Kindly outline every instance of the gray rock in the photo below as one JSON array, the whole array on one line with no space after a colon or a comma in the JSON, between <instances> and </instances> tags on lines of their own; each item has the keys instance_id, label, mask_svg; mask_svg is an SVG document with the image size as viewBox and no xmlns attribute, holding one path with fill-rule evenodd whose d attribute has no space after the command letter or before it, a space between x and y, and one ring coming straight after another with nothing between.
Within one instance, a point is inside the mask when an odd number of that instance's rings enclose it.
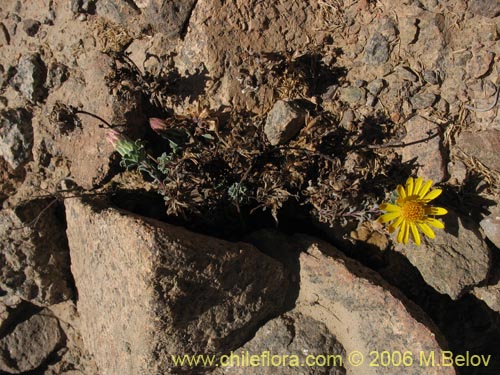
<instances>
[{"instance_id":1,"label":"gray rock","mask_svg":"<svg viewBox=\"0 0 500 375\"><path fill-rule=\"evenodd\" d=\"M419 93L411 97L410 101L414 109L423 109L431 107L436 101L437 100L437 96L435 94L431 93Z\"/></svg>"},{"instance_id":2,"label":"gray rock","mask_svg":"<svg viewBox=\"0 0 500 375\"><path fill-rule=\"evenodd\" d=\"M397 245L397 250L404 254L413 265L417 268L427 284L431 286L440 293L447 294L453 299L457 299L466 291L472 287L481 283L487 278L491 260L490 250L478 230L468 229L474 227L474 223L467 217L460 217L452 210L448 208L448 214L442 218L445 223L445 230L436 230L436 236L433 240L423 236L422 244L418 247L413 244L404 245Z\"/></svg>"},{"instance_id":3,"label":"gray rock","mask_svg":"<svg viewBox=\"0 0 500 375\"><path fill-rule=\"evenodd\" d=\"M290 366L286 365L276 367L263 365L259 367L259 374L270 375L306 374L324 375L345 375L345 370L342 365L345 357L345 352L342 346L324 324L312 318L295 312L291 312L270 321L260 328L252 340L235 352L241 356L262 356L263 352L269 351L273 355L290 356L287 362ZM331 364L326 366L297 367L294 363L306 363L307 356L321 356L327 354L332 356ZM234 375L255 374L255 368L250 366L233 366L230 373ZM227 373L225 369L219 369L212 374L217 375Z\"/></svg>"},{"instance_id":4,"label":"gray rock","mask_svg":"<svg viewBox=\"0 0 500 375\"><path fill-rule=\"evenodd\" d=\"M278 100L274 105L267 117L264 131L269 142L273 145L283 144L287 142L296 135L305 124L305 120L306 112L293 101Z\"/></svg>"},{"instance_id":5,"label":"gray rock","mask_svg":"<svg viewBox=\"0 0 500 375\"><path fill-rule=\"evenodd\" d=\"M397 74L401 79L412 82L417 82L418 80L418 76L412 71L407 67L403 66L397 66L395 70Z\"/></svg>"},{"instance_id":6,"label":"gray rock","mask_svg":"<svg viewBox=\"0 0 500 375\"><path fill-rule=\"evenodd\" d=\"M34 370L41 366L48 357L57 349L61 342L63 336L57 319L50 315L47 311L34 315L27 320L17 325L12 332L8 334L0 340L0 369L11 374L18 374Z\"/></svg>"},{"instance_id":7,"label":"gray rock","mask_svg":"<svg viewBox=\"0 0 500 375\"><path fill-rule=\"evenodd\" d=\"M490 211L490 214L481 221L480 225L484 232L486 236L494 245L500 249L500 205L496 204Z\"/></svg>"},{"instance_id":8,"label":"gray rock","mask_svg":"<svg viewBox=\"0 0 500 375\"><path fill-rule=\"evenodd\" d=\"M143 10L147 21L152 25L155 31L163 33L170 37L178 37L192 12L193 8L196 4L197 0L175 0L171 1L155 0L150 0L149 5Z\"/></svg>"},{"instance_id":9,"label":"gray rock","mask_svg":"<svg viewBox=\"0 0 500 375\"><path fill-rule=\"evenodd\" d=\"M31 158L31 151L33 143L33 131L31 121L31 114L23 108L5 110L0 112L0 154L10 165L14 170L23 165Z\"/></svg>"},{"instance_id":10,"label":"gray rock","mask_svg":"<svg viewBox=\"0 0 500 375\"><path fill-rule=\"evenodd\" d=\"M492 129L473 133L471 132L462 132L458 137L456 141L457 146L470 156L476 158L487 167L500 172L500 131Z\"/></svg>"},{"instance_id":11,"label":"gray rock","mask_svg":"<svg viewBox=\"0 0 500 375\"><path fill-rule=\"evenodd\" d=\"M474 53L472 57L468 62L466 68L467 72L470 77L477 79L482 77L486 75L490 69L491 65L493 61L494 55L493 53L483 49L480 49Z\"/></svg>"},{"instance_id":12,"label":"gray rock","mask_svg":"<svg viewBox=\"0 0 500 375\"><path fill-rule=\"evenodd\" d=\"M365 90L363 88L352 86L348 86L350 87L341 88L340 91L340 99L352 105L358 104L362 104L365 100L366 94Z\"/></svg>"},{"instance_id":13,"label":"gray rock","mask_svg":"<svg viewBox=\"0 0 500 375\"><path fill-rule=\"evenodd\" d=\"M366 105L370 107L374 107L375 106L377 102L377 98L373 94L369 93L367 95L366 101Z\"/></svg>"},{"instance_id":14,"label":"gray rock","mask_svg":"<svg viewBox=\"0 0 500 375\"><path fill-rule=\"evenodd\" d=\"M413 160L419 165L418 174L427 179L431 179L436 182L442 182L446 177L446 162L443 156L441 145L441 141L442 137L439 125L433 123L419 116L414 116L405 124L406 134L402 142L409 144L397 151L402 155L402 161L405 162Z\"/></svg>"},{"instance_id":15,"label":"gray rock","mask_svg":"<svg viewBox=\"0 0 500 375\"><path fill-rule=\"evenodd\" d=\"M34 37L37 33L41 25L39 21L31 19L28 19L23 21L23 30L25 31L28 36Z\"/></svg>"},{"instance_id":16,"label":"gray rock","mask_svg":"<svg viewBox=\"0 0 500 375\"><path fill-rule=\"evenodd\" d=\"M371 38L370 38L365 47L365 60L368 64L373 65L380 65L388 61L390 52L389 43L387 39L379 32L375 32Z\"/></svg>"},{"instance_id":17,"label":"gray rock","mask_svg":"<svg viewBox=\"0 0 500 375\"><path fill-rule=\"evenodd\" d=\"M469 9L472 13L491 18L497 17L500 13L500 2L497 0L471 0L469 4Z\"/></svg>"},{"instance_id":18,"label":"gray rock","mask_svg":"<svg viewBox=\"0 0 500 375\"><path fill-rule=\"evenodd\" d=\"M361 366L353 367L345 360L344 365L348 374L388 374L401 375L401 368L389 366L378 372L366 359L370 357L370 351L409 351L413 353L413 362L418 364L420 351L436 351L436 362L443 345L446 345L438 330L427 316L398 290L383 280L379 275L344 255L334 247L318 239L302 235L286 236L267 231L260 231L252 235L251 241L264 251L284 254L282 261L300 273L297 278L298 294L293 312L302 314L324 324L329 332L333 333L346 352L360 351L365 359ZM411 375L432 375L455 374L453 367L428 367L412 366ZM289 374L302 374L302 367ZM289 326L296 328L301 326L296 324ZM306 322L300 323L306 328ZM311 341L317 338L312 336ZM304 345L304 349L310 348Z\"/></svg>"},{"instance_id":19,"label":"gray rock","mask_svg":"<svg viewBox=\"0 0 500 375\"><path fill-rule=\"evenodd\" d=\"M24 96L28 100L31 102L39 102L44 98L45 94L44 85L47 73L46 68L39 54L33 54L31 55L26 55L22 57L17 67L17 72L11 82L12 86Z\"/></svg>"},{"instance_id":20,"label":"gray rock","mask_svg":"<svg viewBox=\"0 0 500 375\"><path fill-rule=\"evenodd\" d=\"M382 90L385 87L385 83L383 79L376 79L372 81L367 85L367 89L372 95L377 96L379 95Z\"/></svg>"},{"instance_id":21,"label":"gray rock","mask_svg":"<svg viewBox=\"0 0 500 375\"><path fill-rule=\"evenodd\" d=\"M429 83L432 84L438 84L439 82L439 77L437 73L435 71L426 69L426 70L423 71L422 75L424 80Z\"/></svg>"},{"instance_id":22,"label":"gray rock","mask_svg":"<svg viewBox=\"0 0 500 375\"><path fill-rule=\"evenodd\" d=\"M240 347L264 319L280 311L287 289L287 281L283 267L276 261L261 253L251 245L229 242L193 233L181 228L107 207L105 203L87 202L77 199L66 199L67 232L71 255L71 265L78 293L78 311L81 318L81 332L87 349L93 354L101 374L169 374L171 365L169 354L220 353ZM113 355L102 349L113 347Z\"/></svg>"},{"instance_id":23,"label":"gray rock","mask_svg":"<svg viewBox=\"0 0 500 375\"><path fill-rule=\"evenodd\" d=\"M71 0L70 3L70 8L71 10L74 14L78 14L81 10L82 4L82 0Z\"/></svg>"},{"instance_id":24,"label":"gray rock","mask_svg":"<svg viewBox=\"0 0 500 375\"><path fill-rule=\"evenodd\" d=\"M13 210L7 209L0 211L0 247L2 251L0 255L0 288L11 295L19 297L36 305L47 306L70 299L72 295L69 285L70 276L69 267L69 255L64 236L64 228L55 215L55 205L49 206L52 201L47 199L45 200L31 201Z\"/></svg>"},{"instance_id":25,"label":"gray rock","mask_svg":"<svg viewBox=\"0 0 500 375\"><path fill-rule=\"evenodd\" d=\"M116 24L121 25L125 27L130 31L134 26L139 26L138 18L140 14L140 11L136 9L131 1L121 0L109 0L105 1L97 1L95 5L96 9L96 13L100 16ZM131 24L133 21L135 25ZM83 3L82 5L82 11L83 9Z\"/></svg>"},{"instance_id":26,"label":"gray rock","mask_svg":"<svg viewBox=\"0 0 500 375\"><path fill-rule=\"evenodd\" d=\"M52 63L49 67L48 72L47 83L47 87L53 89L57 89L68 79L69 75L68 69L66 65L59 63Z\"/></svg>"}]
</instances>

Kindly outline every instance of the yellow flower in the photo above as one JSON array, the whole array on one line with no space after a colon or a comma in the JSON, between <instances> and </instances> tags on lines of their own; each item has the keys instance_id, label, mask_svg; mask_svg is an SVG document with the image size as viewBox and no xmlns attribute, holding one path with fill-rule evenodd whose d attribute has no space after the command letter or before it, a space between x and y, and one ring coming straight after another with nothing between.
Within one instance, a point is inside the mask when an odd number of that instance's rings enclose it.
<instances>
[{"instance_id":1,"label":"yellow flower","mask_svg":"<svg viewBox=\"0 0 500 375\"><path fill-rule=\"evenodd\" d=\"M379 217L378 221L383 223L392 222L388 228L390 234L399 228L399 232L397 236L397 242L407 244L411 233L414 241L417 246L421 243L420 235L418 229L430 238L435 238L434 231L429 227L444 228L444 224L433 216L446 214L447 210L443 208L427 205L430 201L436 198L442 193L442 189L436 189L430 190L433 182L429 180L426 182L420 177L414 180L411 176L407 179L405 187L398 185L397 188L398 197L395 204L388 203L384 203L379 207L386 213Z\"/></svg>"}]
</instances>

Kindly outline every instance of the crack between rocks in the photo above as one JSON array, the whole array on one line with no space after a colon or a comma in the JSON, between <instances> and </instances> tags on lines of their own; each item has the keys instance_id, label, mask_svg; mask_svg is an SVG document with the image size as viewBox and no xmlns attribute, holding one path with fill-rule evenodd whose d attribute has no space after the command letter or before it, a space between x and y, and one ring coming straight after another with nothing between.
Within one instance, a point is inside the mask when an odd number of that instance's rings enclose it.
<instances>
[{"instance_id":1,"label":"crack between rocks","mask_svg":"<svg viewBox=\"0 0 500 375\"><path fill-rule=\"evenodd\" d=\"M182 41L184 41L189 25L192 15L198 3L198 0L195 0L188 13L188 15L182 26L179 34Z\"/></svg>"}]
</instances>

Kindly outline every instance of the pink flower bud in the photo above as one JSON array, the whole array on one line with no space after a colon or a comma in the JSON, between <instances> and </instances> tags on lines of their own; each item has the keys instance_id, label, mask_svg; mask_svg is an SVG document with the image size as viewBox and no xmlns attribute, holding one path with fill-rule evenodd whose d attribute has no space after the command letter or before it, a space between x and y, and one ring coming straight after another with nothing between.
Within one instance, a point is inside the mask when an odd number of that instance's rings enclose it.
<instances>
[{"instance_id":1,"label":"pink flower bud","mask_svg":"<svg viewBox=\"0 0 500 375\"><path fill-rule=\"evenodd\" d=\"M149 120L151 129L157 133L160 132L167 130L167 126L164 120L157 118L150 118Z\"/></svg>"},{"instance_id":2,"label":"pink flower bud","mask_svg":"<svg viewBox=\"0 0 500 375\"><path fill-rule=\"evenodd\" d=\"M116 147L117 142L122 138L121 134L117 132L118 131L112 129L108 129L106 132L106 138L107 142L113 146L113 148L117 148Z\"/></svg>"}]
</instances>

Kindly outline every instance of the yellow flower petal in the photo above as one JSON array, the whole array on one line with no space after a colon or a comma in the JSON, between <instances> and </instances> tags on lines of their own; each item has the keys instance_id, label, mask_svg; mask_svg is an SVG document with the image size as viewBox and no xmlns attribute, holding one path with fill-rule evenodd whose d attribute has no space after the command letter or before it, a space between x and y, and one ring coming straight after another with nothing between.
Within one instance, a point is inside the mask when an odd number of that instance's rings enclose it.
<instances>
[{"instance_id":1,"label":"yellow flower petal","mask_svg":"<svg viewBox=\"0 0 500 375\"><path fill-rule=\"evenodd\" d=\"M412 196L413 194L413 192L414 182L412 177L409 177L406 182L406 186L407 196Z\"/></svg>"},{"instance_id":2,"label":"yellow flower petal","mask_svg":"<svg viewBox=\"0 0 500 375\"><path fill-rule=\"evenodd\" d=\"M423 180L421 177L418 177L415 181L413 193L413 195L419 195L419 192L422 186Z\"/></svg>"},{"instance_id":3,"label":"yellow flower petal","mask_svg":"<svg viewBox=\"0 0 500 375\"><path fill-rule=\"evenodd\" d=\"M403 217L399 216L395 222L391 224L388 228L389 232L392 233L400 226L403 221Z\"/></svg>"},{"instance_id":4,"label":"yellow flower petal","mask_svg":"<svg viewBox=\"0 0 500 375\"><path fill-rule=\"evenodd\" d=\"M403 243L405 233L407 229L407 225L406 221L403 221L403 222L397 236L397 242L402 243Z\"/></svg>"},{"instance_id":5,"label":"yellow flower petal","mask_svg":"<svg viewBox=\"0 0 500 375\"><path fill-rule=\"evenodd\" d=\"M423 199L426 201L430 201L438 197L442 192L442 190L440 189L435 189L429 192L429 193L425 195Z\"/></svg>"},{"instance_id":6,"label":"yellow flower petal","mask_svg":"<svg viewBox=\"0 0 500 375\"><path fill-rule=\"evenodd\" d=\"M400 212L401 208L399 206L392 204L388 203L384 203L380 205L380 209L389 212Z\"/></svg>"},{"instance_id":7,"label":"yellow flower petal","mask_svg":"<svg viewBox=\"0 0 500 375\"><path fill-rule=\"evenodd\" d=\"M403 199L406 198L406 193L403 187L404 186L398 185L397 188L397 190L399 197Z\"/></svg>"},{"instance_id":8,"label":"yellow flower petal","mask_svg":"<svg viewBox=\"0 0 500 375\"><path fill-rule=\"evenodd\" d=\"M440 215L444 215L448 213L449 212L445 209L441 207L437 207L429 206L431 207L426 207L425 211L426 215L433 215L435 216Z\"/></svg>"},{"instance_id":9,"label":"yellow flower petal","mask_svg":"<svg viewBox=\"0 0 500 375\"><path fill-rule=\"evenodd\" d=\"M437 228L442 229L444 228L444 224L440 221L436 219L432 218L428 218L424 221L428 224Z\"/></svg>"},{"instance_id":10,"label":"yellow flower petal","mask_svg":"<svg viewBox=\"0 0 500 375\"><path fill-rule=\"evenodd\" d=\"M418 195L422 200L424 197L430 189L433 183L433 181L432 180L428 180L421 189Z\"/></svg>"},{"instance_id":11,"label":"yellow flower petal","mask_svg":"<svg viewBox=\"0 0 500 375\"><path fill-rule=\"evenodd\" d=\"M404 230L405 228L403 242L405 244L407 244L409 240L410 226L411 226L410 223L406 222L405 221Z\"/></svg>"},{"instance_id":12,"label":"yellow flower petal","mask_svg":"<svg viewBox=\"0 0 500 375\"><path fill-rule=\"evenodd\" d=\"M435 238L435 234L433 231L427 224L423 223L418 223L419 228L420 228L425 235L432 239Z\"/></svg>"},{"instance_id":13,"label":"yellow flower petal","mask_svg":"<svg viewBox=\"0 0 500 375\"><path fill-rule=\"evenodd\" d=\"M420 246L421 240L420 241L420 236L418 232L417 227L415 223L411 223L409 224L411 231L412 235L416 245L419 246Z\"/></svg>"},{"instance_id":14,"label":"yellow flower petal","mask_svg":"<svg viewBox=\"0 0 500 375\"><path fill-rule=\"evenodd\" d=\"M383 223L394 220L395 219L398 217L400 217L400 213L398 212L390 212L380 216L379 221L379 222Z\"/></svg>"}]
</instances>

